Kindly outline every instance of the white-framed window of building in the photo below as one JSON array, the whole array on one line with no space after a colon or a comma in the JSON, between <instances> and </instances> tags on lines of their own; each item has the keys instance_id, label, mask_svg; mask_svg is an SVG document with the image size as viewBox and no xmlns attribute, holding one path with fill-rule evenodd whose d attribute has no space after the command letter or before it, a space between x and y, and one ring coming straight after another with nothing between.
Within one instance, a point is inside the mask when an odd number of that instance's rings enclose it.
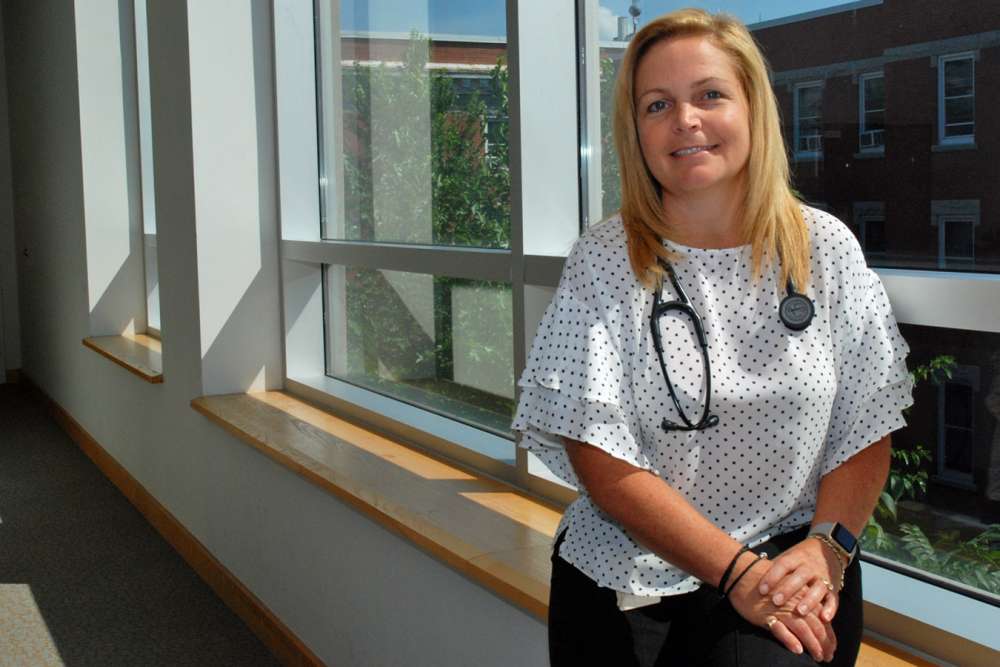
<instances>
[{"instance_id":1,"label":"white-framed window of building","mask_svg":"<svg viewBox=\"0 0 1000 667\"><path fill-rule=\"evenodd\" d=\"M855 202L853 208L853 225L855 233L862 248L869 259L884 257L887 252L885 210L884 202L877 201L875 202Z\"/></svg>"},{"instance_id":2,"label":"white-framed window of building","mask_svg":"<svg viewBox=\"0 0 1000 667\"><path fill-rule=\"evenodd\" d=\"M859 78L859 151L867 153L883 153L885 148L885 115L886 107L885 82L884 71L862 74Z\"/></svg>"},{"instance_id":3,"label":"white-framed window of building","mask_svg":"<svg viewBox=\"0 0 1000 667\"><path fill-rule=\"evenodd\" d=\"M951 378L944 381L938 386L938 416L937 453L935 458L936 480L974 490L973 470L976 438L975 407L979 403L980 371L979 366L959 365L953 369Z\"/></svg>"},{"instance_id":4,"label":"white-framed window of building","mask_svg":"<svg viewBox=\"0 0 1000 667\"><path fill-rule=\"evenodd\" d=\"M959 265L972 265L975 261L975 230L976 222L972 217L941 217L938 227L939 268L955 268Z\"/></svg>"},{"instance_id":5,"label":"white-framed window of building","mask_svg":"<svg viewBox=\"0 0 1000 667\"><path fill-rule=\"evenodd\" d=\"M820 80L795 84L793 90L793 137L794 155L796 159L817 159L822 157L822 112L823 84Z\"/></svg>"},{"instance_id":6,"label":"white-framed window of building","mask_svg":"<svg viewBox=\"0 0 1000 667\"><path fill-rule=\"evenodd\" d=\"M967 270L975 266L976 252L975 237L981 222L980 207L980 199L962 199L960 200L931 200L931 224L937 231L937 265L938 269Z\"/></svg>"},{"instance_id":7,"label":"white-framed window of building","mask_svg":"<svg viewBox=\"0 0 1000 667\"><path fill-rule=\"evenodd\" d=\"M938 144L962 144L973 143L975 139L975 53L962 53L958 54L939 56L937 64L938 82Z\"/></svg>"}]
</instances>

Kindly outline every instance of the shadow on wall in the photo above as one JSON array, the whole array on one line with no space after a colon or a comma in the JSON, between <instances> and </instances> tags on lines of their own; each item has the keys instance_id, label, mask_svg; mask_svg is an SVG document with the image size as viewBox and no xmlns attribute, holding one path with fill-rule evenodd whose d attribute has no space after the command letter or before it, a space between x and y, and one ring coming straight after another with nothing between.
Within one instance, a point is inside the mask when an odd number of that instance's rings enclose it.
<instances>
[{"instance_id":1,"label":"shadow on wall","mask_svg":"<svg viewBox=\"0 0 1000 667\"><path fill-rule=\"evenodd\" d=\"M259 270L255 275L208 349L203 355L202 364L205 394L228 393L236 391L261 391L267 388L280 387L284 379L278 354L255 357L247 352L252 350L263 351L270 350L280 338L280 321L265 315L276 312L275 268L268 270Z\"/></svg>"},{"instance_id":2,"label":"shadow on wall","mask_svg":"<svg viewBox=\"0 0 1000 667\"><path fill-rule=\"evenodd\" d=\"M142 248L133 239L129 245L130 249L114 276L105 288L96 304L91 304L90 315L90 335L120 335L126 333L144 333L146 321L144 303L142 299L144 288L136 283L136 278L144 274Z\"/></svg>"}]
</instances>

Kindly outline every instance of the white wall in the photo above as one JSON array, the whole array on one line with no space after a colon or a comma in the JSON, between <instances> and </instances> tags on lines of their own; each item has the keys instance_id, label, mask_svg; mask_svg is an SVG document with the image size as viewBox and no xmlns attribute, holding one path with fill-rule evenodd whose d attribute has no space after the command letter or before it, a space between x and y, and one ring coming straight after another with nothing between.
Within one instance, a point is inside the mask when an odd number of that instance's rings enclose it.
<instances>
[{"instance_id":1,"label":"white wall","mask_svg":"<svg viewBox=\"0 0 1000 667\"><path fill-rule=\"evenodd\" d=\"M8 116L6 62L3 35L3 4L0 2L0 383L5 382L5 370L19 368L21 364L16 263L16 248L11 181L10 154L10 140Z\"/></svg>"},{"instance_id":2,"label":"white wall","mask_svg":"<svg viewBox=\"0 0 1000 667\"><path fill-rule=\"evenodd\" d=\"M242 103L256 116L258 205L230 223L258 234L261 268L247 286L254 299L234 304L263 315L257 323L265 332L228 332L229 322L202 322L207 312L199 277L207 250L202 234L213 222L198 215L219 203L197 199L203 191L195 182L197 152L192 150L192 127L210 120L192 116L188 63L197 61L186 45L213 33L224 40L232 26L203 23L189 31L185 3L150 3L150 43L159 257L165 384L149 385L80 345L89 323L76 54L72 0L5 0L7 51L19 56L8 60L15 217L31 255L19 267L24 372L80 422L122 465L327 663L341 665L546 665L545 625L498 598L222 431L189 408L189 400L211 384L235 386L255 380L239 360L208 363L203 336L207 330L271 355L278 321L276 218L273 212L273 137L263 109L273 88L261 63L252 63L256 95ZM255 40L266 34L267 2L253 2L252 28ZM213 8L240 11L245 3L215 3ZM232 295L215 293L219 301L234 305ZM211 10L201 9L198 21L210 21Z\"/></svg>"}]
</instances>

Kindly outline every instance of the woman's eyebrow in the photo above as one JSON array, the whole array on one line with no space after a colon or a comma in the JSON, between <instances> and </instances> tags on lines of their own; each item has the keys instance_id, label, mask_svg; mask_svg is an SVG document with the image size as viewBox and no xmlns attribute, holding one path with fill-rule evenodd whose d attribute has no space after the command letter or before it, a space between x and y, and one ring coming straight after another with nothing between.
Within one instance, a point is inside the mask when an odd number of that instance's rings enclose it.
<instances>
[{"instance_id":1,"label":"woman's eyebrow","mask_svg":"<svg viewBox=\"0 0 1000 667\"><path fill-rule=\"evenodd\" d=\"M728 85L732 85L734 84L726 79L714 76L710 76L693 82L689 86L691 89L699 87L709 83L719 83ZM666 94L671 94L668 88L661 86L652 86L638 94L636 99L640 99L649 94L655 92Z\"/></svg>"}]
</instances>

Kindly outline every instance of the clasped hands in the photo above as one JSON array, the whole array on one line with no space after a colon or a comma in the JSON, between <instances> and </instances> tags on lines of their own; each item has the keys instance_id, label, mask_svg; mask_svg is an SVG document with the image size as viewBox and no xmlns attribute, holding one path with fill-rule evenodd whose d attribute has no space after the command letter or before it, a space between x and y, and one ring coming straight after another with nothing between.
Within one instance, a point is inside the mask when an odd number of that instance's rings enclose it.
<instances>
[{"instance_id":1,"label":"clasped hands","mask_svg":"<svg viewBox=\"0 0 1000 667\"><path fill-rule=\"evenodd\" d=\"M753 567L731 592L728 599L742 617L757 626L769 628L774 637L791 651L799 655L806 649L817 662L832 660L836 647L836 638L831 623L836 613L839 600L838 592L842 584L840 566L830 548L815 538L806 538L772 560L764 560ZM752 560L753 554L744 554L737 562L736 571L742 571Z\"/></svg>"}]
</instances>

